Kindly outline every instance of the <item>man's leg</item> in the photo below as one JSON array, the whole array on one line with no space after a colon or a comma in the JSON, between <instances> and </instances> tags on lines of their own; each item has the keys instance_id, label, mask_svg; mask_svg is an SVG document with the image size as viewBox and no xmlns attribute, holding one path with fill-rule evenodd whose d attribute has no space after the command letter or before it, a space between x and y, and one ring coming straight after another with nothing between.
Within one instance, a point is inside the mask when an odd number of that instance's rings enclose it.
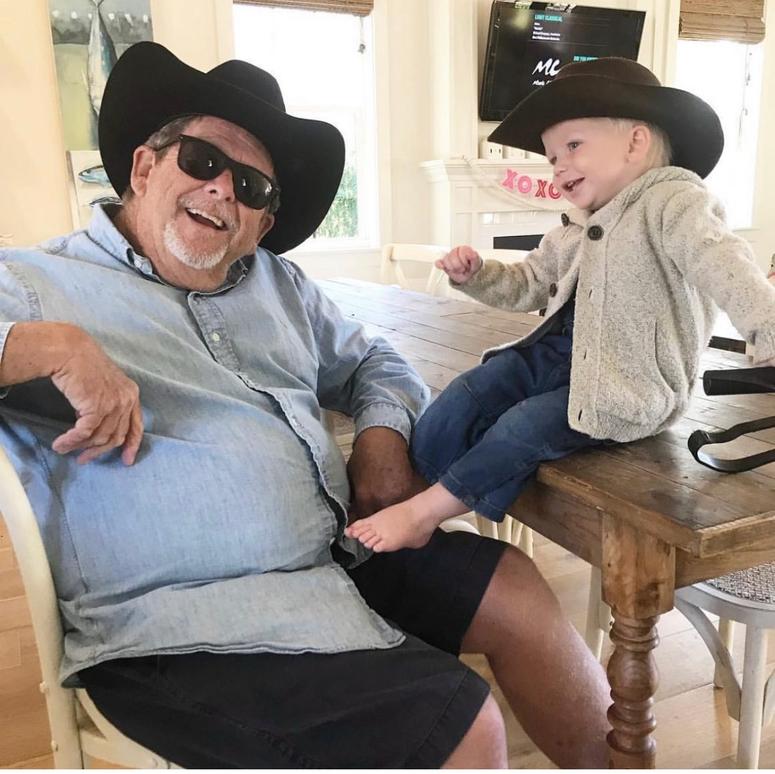
<instances>
[{"instance_id":1,"label":"man's leg","mask_svg":"<svg viewBox=\"0 0 775 774\"><path fill-rule=\"evenodd\" d=\"M606 716L610 700L608 683L604 672L572 625L562 612L555 596L531 560L515 548L507 547L499 562L462 643L462 651L486 654L496 679L518 720L534 742L560 767L581 768L608 768L608 754L605 736L610 729Z\"/></svg>"},{"instance_id":2,"label":"man's leg","mask_svg":"<svg viewBox=\"0 0 775 774\"><path fill-rule=\"evenodd\" d=\"M508 767L506 740L503 717L491 693L468 731L442 767L450 769L504 769Z\"/></svg>"},{"instance_id":3,"label":"man's leg","mask_svg":"<svg viewBox=\"0 0 775 774\"><path fill-rule=\"evenodd\" d=\"M184 768L313 768L342 769L471 767L484 769L505 764L506 746L503 719L485 681L452 655L408 635L404 642L393 648L326 654L227 654L199 653L119 659L82 670L79 675L89 694L103 715L126 735Z\"/></svg>"}]
</instances>

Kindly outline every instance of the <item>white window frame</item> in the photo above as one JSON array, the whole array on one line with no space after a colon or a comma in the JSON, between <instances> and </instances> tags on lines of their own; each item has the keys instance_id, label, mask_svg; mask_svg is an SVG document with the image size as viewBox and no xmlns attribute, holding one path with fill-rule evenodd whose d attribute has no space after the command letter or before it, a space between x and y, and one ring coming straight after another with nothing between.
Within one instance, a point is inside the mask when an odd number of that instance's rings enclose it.
<instances>
[{"instance_id":1,"label":"white window frame","mask_svg":"<svg viewBox=\"0 0 775 774\"><path fill-rule=\"evenodd\" d=\"M368 58L364 65L364 102L360 114L352 112L355 119L354 148L348 149L354 151L358 184L357 210L358 214L358 236L350 238L337 238L311 237L292 251L294 255L303 254L338 253L373 249L379 245L381 218L378 193L381 187L380 173L379 135L377 117L377 73L372 15L361 17L361 40L365 47L364 56ZM349 106L338 105L292 104L286 101L286 109L293 115L328 120L326 114L351 110ZM328 12L284 9L286 13L315 15ZM277 78L282 90L283 84L282 72L273 70L270 64L262 63ZM273 8L235 3L235 7L273 11ZM246 51L236 49L237 42L235 36L235 57L251 61ZM315 56L304 57L302 66L313 66Z\"/></svg>"},{"instance_id":2,"label":"white window frame","mask_svg":"<svg viewBox=\"0 0 775 774\"><path fill-rule=\"evenodd\" d=\"M764 57L763 44L750 45L720 41L679 40L676 55L676 86L693 92L711 104L719 101L718 84L712 76L706 82L697 82L703 68L693 67L681 70L692 47L715 47L723 53L725 47L740 46L740 54L744 59L744 72L740 72L740 88L734 99L740 99L740 108L731 130L729 120L725 128L725 146L719 166L707 177L708 188L723 202L727 211L730 227L736 231L754 231L756 180L760 117L761 113ZM736 158L738 167L734 172L730 172L730 153ZM720 173L727 172L723 179L731 190L722 189ZM685 75L688 69L693 70L690 76Z\"/></svg>"}]
</instances>

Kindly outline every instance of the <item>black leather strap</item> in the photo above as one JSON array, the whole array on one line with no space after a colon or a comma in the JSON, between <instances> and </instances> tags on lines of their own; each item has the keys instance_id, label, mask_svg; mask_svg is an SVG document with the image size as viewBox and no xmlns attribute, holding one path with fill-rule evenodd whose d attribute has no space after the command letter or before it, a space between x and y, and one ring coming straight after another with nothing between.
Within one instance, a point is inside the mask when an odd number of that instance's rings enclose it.
<instances>
[{"instance_id":1,"label":"black leather strap","mask_svg":"<svg viewBox=\"0 0 775 774\"><path fill-rule=\"evenodd\" d=\"M745 434L767 429L775 428L775 416L738 424L726 430L714 432L699 430L693 432L688 439L688 447L696 461L708 467L722 472L733 473L746 471L775 461L775 449L736 459L723 459L701 450L706 445L727 443Z\"/></svg>"},{"instance_id":2,"label":"black leather strap","mask_svg":"<svg viewBox=\"0 0 775 774\"><path fill-rule=\"evenodd\" d=\"M743 435L775 427L775 416L737 424L726 430L711 432L700 430L693 432L688 439L688 447L693 456L699 463L718 471L732 473L746 471L775 461L775 449L736 459L722 459L701 449L707 445L727 443ZM703 386L706 394L712 395L763 393L775 392L775 367L760 367L745 369L715 370L706 371L703 376Z\"/></svg>"}]
</instances>

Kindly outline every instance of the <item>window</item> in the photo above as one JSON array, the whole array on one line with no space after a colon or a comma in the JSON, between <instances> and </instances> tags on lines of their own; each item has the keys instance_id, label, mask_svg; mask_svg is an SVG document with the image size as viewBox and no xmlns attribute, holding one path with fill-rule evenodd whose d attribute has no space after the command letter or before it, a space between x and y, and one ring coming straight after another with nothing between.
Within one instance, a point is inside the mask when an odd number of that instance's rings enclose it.
<instances>
[{"instance_id":1,"label":"window","mask_svg":"<svg viewBox=\"0 0 775 774\"><path fill-rule=\"evenodd\" d=\"M710 104L720 116L725 138L725 148L718 165L707 179L709 189L720 198L726 208L729 225L734 229L743 229L752 227L754 187L762 79L763 52L761 44L750 44L722 41L678 40L676 86L694 93Z\"/></svg>"},{"instance_id":2,"label":"window","mask_svg":"<svg viewBox=\"0 0 775 774\"><path fill-rule=\"evenodd\" d=\"M374 75L370 18L338 13L292 9L234 3L235 56L272 72L280 84L288 113L303 117L323 120L335 125L344 136L346 148L346 164L341 184L329 214L313 236L297 250L374 246L377 242L376 128L374 114Z\"/></svg>"}]
</instances>

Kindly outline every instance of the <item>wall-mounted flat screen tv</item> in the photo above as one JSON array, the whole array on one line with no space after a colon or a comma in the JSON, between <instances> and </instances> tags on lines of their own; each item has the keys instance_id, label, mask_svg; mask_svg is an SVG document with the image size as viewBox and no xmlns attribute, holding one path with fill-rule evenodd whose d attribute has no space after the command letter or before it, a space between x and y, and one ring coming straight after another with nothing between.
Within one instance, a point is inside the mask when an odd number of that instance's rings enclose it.
<instances>
[{"instance_id":1,"label":"wall-mounted flat screen tv","mask_svg":"<svg viewBox=\"0 0 775 774\"><path fill-rule=\"evenodd\" d=\"M571 62L613 56L637 59L646 12L640 11L538 2L519 2L496 0L492 5L479 104L480 119L486 121L501 121L517 103L531 92L552 80L561 66Z\"/></svg>"}]
</instances>

